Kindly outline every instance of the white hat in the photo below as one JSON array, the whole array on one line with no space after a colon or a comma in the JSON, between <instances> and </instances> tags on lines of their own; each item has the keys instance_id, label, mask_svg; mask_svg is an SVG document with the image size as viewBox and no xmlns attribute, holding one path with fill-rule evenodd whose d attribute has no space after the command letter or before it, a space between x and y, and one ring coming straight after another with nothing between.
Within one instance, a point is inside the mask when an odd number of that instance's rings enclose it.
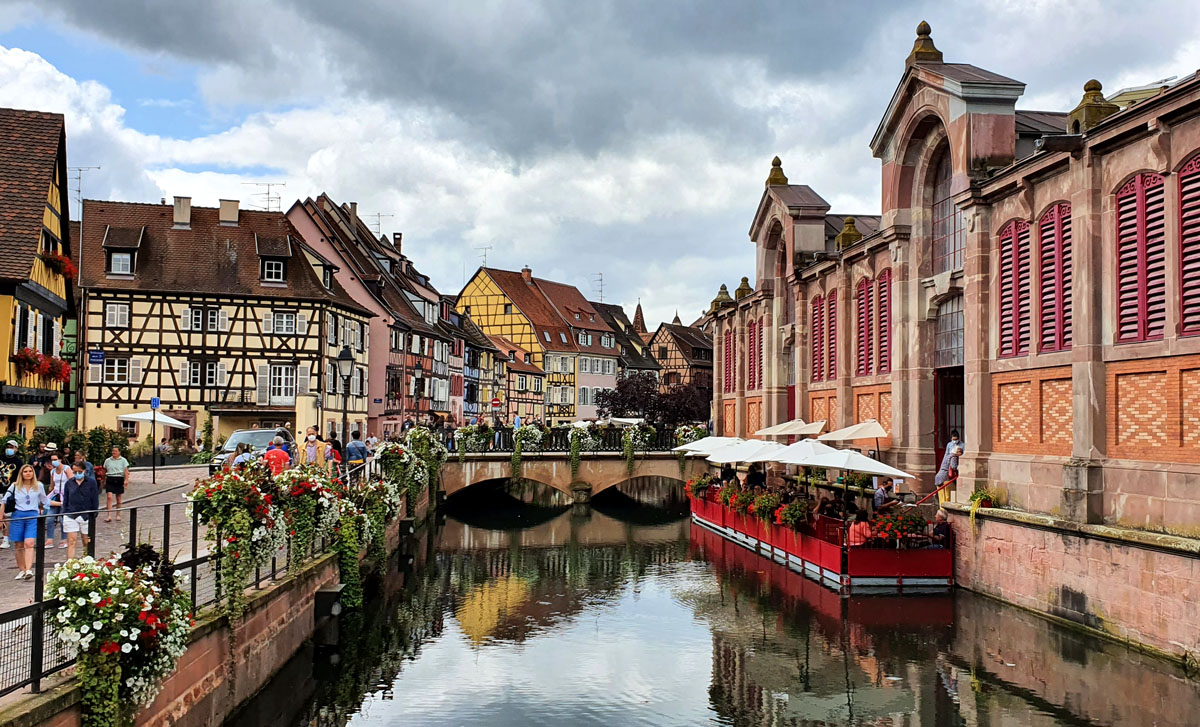
<instances>
[{"instance_id":1,"label":"white hat","mask_svg":"<svg viewBox=\"0 0 1200 727\"><path fill-rule=\"evenodd\" d=\"M45 445L46 450L52 452L57 451L58 448L56 443L50 442Z\"/></svg>"},{"instance_id":2,"label":"white hat","mask_svg":"<svg viewBox=\"0 0 1200 727\"><path fill-rule=\"evenodd\" d=\"M11 439L9 440L8 440L6 444L15 447L19 447L19 445L17 441Z\"/></svg>"}]
</instances>

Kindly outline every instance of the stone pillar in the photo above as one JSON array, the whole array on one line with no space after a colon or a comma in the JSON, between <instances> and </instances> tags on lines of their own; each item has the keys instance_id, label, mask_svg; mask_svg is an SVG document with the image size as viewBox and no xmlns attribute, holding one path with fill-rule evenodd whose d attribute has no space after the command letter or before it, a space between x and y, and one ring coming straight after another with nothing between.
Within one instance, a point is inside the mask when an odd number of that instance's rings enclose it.
<instances>
[{"instance_id":1,"label":"stone pillar","mask_svg":"<svg viewBox=\"0 0 1200 727\"><path fill-rule=\"evenodd\" d=\"M960 475L957 486L957 500L963 502L977 489L988 486L988 459L992 445L992 389L990 373L991 344L990 329L990 280L991 231L994 226L990 207L968 198L961 205L966 223L963 280L964 340L964 438L967 445L960 466Z\"/></svg>"},{"instance_id":2,"label":"stone pillar","mask_svg":"<svg viewBox=\"0 0 1200 727\"><path fill-rule=\"evenodd\" d=\"M1101 522L1103 517L1103 468L1099 466L1106 453L1106 412L1107 408L1106 373L1103 359L1106 279L1105 272L1104 228L1113 223L1114 212L1103 208L1108 195L1104 193L1104 182L1100 160L1086 150L1080 159L1072 159L1069 173L1073 176L1072 217L1072 335L1073 443L1071 463L1064 468L1062 513L1064 517L1083 522Z\"/></svg>"},{"instance_id":3,"label":"stone pillar","mask_svg":"<svg viewBox=\"0 0 1200 727\"><path fill-rule=\"evenodd\" d=\"M853 379L854 369L854 348L856 328L856 317L854 309L855 300L851 267L843 263L838 268L836 274L830 276L836 280L837 316L837 376L836 380L837 390L836 427L830 425L829 429L842 428L854 423ZM835 414L831 411L831 418Z\"/></svg>"},{"instance_id":4,"label":"stone pillar","mask_svg":"<svg viewBox=\"0 0 1200 727\"><path fill-rule=\"evenodd\" d=\"M731 319L733 330L734 349L732 358L733 362L735 401L735 436L744 438L748 436L746 430L747 419L746 404L747 360L747 343L746 318L745 311L739 307L734 313Z\"/></svg>"}]
</instances>

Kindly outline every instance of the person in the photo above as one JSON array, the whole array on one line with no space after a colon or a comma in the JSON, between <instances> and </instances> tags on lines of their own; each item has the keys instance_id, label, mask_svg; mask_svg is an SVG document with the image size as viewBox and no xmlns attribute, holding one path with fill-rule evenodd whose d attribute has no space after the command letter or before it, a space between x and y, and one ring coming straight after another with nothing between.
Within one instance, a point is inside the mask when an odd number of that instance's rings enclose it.
<instances>
[{"instance_id":1,"label":"person","mask_svg":"<svg viewBox=\"0 0 1200 727\"><path fill-rule=\"evenodd\" d=\"M332 451L337 453L336 459L340 460L344 460L344 449L341 441L337 436L335 431L331 430L326 441Z\"/></svg>"},{"instance_id":2,"label":"person","mask_svg":"<svg viewBox=\"0 0 1200 727\"><path fill-rule=\"evenodd\" d=\"M82 449L76 451L74 463L83 465L86 473L94 478L95 476L94 465L86 459L84 451Z\"/></svg>"},{"instance_id":3,"label":"person","mask_svg":"<svg viewBox=\"0 0 1200 727\"><path fill-rule=\"evenodd\" d=\"M946 483L957 478L960 458L963 448L959 445L953 445L948 449L934 480L935 486L938 490L939 502L947 502L950 497L948 489L942 489Z\"/></svg>"},{"instance_id":4,"label":"person","mask_svg":"<svg viewBox=\"0 0 1200 727\"><path fill-rule=\"evenodd\" d=\"M117 511L116 516L117 522L121 520L121 510L130 464L128 460L123 456L119 447L113 446L111 452L111 456L104 461L103 466L106 476L105 488L106 492L106 513L105 522L110 522L114 496L115 496Z\"/></svg>"},{"instance_id":5,"label":"person","mask_svg":"<svg viewBox=\"0 0 1200 727\"><path fill-rule=\"evenodd\" d=\"M737 480L736 471L731 463L726 463L721 466L720 479L721 483L724 484L735 483Z\"/></svg>"},{"instance_id":6,"label":"person","mask_svg":"<svg viewBox=\"0 0 1200 727\"><path fill-rule=\"evenodd\" d=\"M239 468L253 461L254 457L252 447L246 443L242 443L238 445L232 465L235 468Z\"/></svg>"},{"instance_id":7,"label":"person","mask_svg":"<svg viewBox=\"0 0 1200 727\"><path fill-rule=\"evenodd\" d=\"M16 440L11 439L6 442L4 453L0 458L0 498L3 498L8 489L10 489L23 463L18 455L19 445ZM0 527L4 527L3 538L0 542L0 549L6 549L10 547L10 540L7 528L7 523L0 521ZM3 507L5 514L11 514L15 509L15 501L5 500Z\"/></svg>"},{"instance_id":8,"label":"person","mask_svg":"<svg viewBox=\"0 0 1200 727\"><path fill-rule=\"evenodd\" d=\"M360 440L361 434L358 430L351 433L352 441L346 446L346 461L348 468L352 468L360 467L366 463L368 454L367 447Z\"/></svg>"},{"instance_id":9,"label":"person","mask_svg":"<svg viewBox=\"0 0 1200 727\"><path fill-rule=\"evenodd\" d=\"M14 501L14 510L11 514L5 513L0 517L8 517L10 521L10 538L14 547L18 571L15 580L32 580L34 576L33 570L34 552L37 541L38 518L42 507L47 507L51 504L32 464L25 464L20 469L17 479L4 495L6 506L9 501Z\"/></svg>"},{"instance_id":10,"label":"person","mask_svg":"<svg viewBox=\"0 0 1200 727\"><path fill-rule=\"evenodd\" d=\"M874 535L870 524L868 514L864 511L860 511L855 514L854 522L850 527L848 534L848 544L851 546L861 546L866 545L868 541Z\"/></svg>"},{"instance_id":11,"label":"person","mask_svg":"<svg viewBox=\"0 0 1200 727\"><path fill-rule=\"evenodd\" d=\"M752 462L749 466L745 481L747 487L760 487L765 486L766 482L765 475L760 464Z\"/></svg>"},{"instance_id":12,"label":"person","mask_svg":"<svg viewBox=\"0 0 1200 727\"><path fill-rule=\"evenodd\" d=\"M35 474L40 480L43 472L48 467L49 457L47 450L47 443L41 441L38 445L38 450L30 456L28 463L34 467Z\"/></svg>"},{"instance_id":13,"label":"person","mask_svg":"<svg viewBox=\"0 0 1200 727\"><path fill-rule=\"evenodd\" d=\"M299 464L313 464L329 472L331 463L327 459L327 445L319 439L318 430L314 425L307 428L305 442L299 446L298 457Z\"/></svg>"},{"instance_id":14,"label":"person","mask_svg":"<svg viewBox=\"0 0 1200 727\"><path fill-rule=\"evenodd\" d=\"M945 510L939 509L935 515L935 523L933 527L932 532L930 548L942 549L949 548L951 544L951 527L948 521L947 515Z\"/></svg>"},{"instance_id":15,"label":"person","mask_svg":"<svg viewBox=\"0 0 1200 727\"><path fill-rule=\"evenodd\" d=\"M160 454L166 454L169 450L169 446L167 437L163 437L160 442L157 449Z\"/></svg>"},{"instance_id":16,"label":"person","mask_svg":"<svg viewBox=\"0 0 1200 727\"><path fill-rule=\"evenodd\" d=\"M67 559L74 559L77 540L81 538L85 549L89 543L88 528L91 519L99 508L98 486L93 472L89 472L84 461L77 461L73 466L73 473L63 492L63 499L57 503L62 508L63 528L67 535Z\"/></svg>"},{"instance_id":17,"label":"person","mask_svg":"<svg viewBox=\"0 0 1200 727\"><path fill-rule=\"evenodd\" d=\"M367 437L366 442L369 452L373 454L380 441L379 437L373 434ZM476 418L472 417L472 424L475 424Z\"/></svg>"},{"instance_id":18,"label":"person","mask_svg":"<svg viewBox=\"0 0 1200 727\"><path fill-rule=\"evenodd\" d=\"M874 511L877 513L885 512L894 508L901 504L899 500L892 496L893 480L889 478L883 478L880 486L875 489L873 500Z\"/></svg>"},{"instance_id":19,"label":"person","mask_svg":"<svg viewBox=\"0 0 1200 727\"><path fill-rule=\"evenodd\" d=\"M73 470L64 459L53 452L48 473L49 483L47 490L48 496L52 502L61 502L63 493L68 481L72 478ZM60 505L51 504L48 511L52 517L47 518L46 533L47 547L51 547L54 536L56 530L60 532L61 540L59 547L63 549L68 547L67 535L63 525Z\"/></svg>"},{"instance_id":20,"label":"person","mask_svg":"<svg viewBox=\"0 0 1200 727\"><path fill-rule=\"evenodd\" d=\"M276 436L269 445L263 458L269 467L273 476L277 476L290 466L291 459L285 448L285 441L282 436Z\"/></svg>"}]
</instances>

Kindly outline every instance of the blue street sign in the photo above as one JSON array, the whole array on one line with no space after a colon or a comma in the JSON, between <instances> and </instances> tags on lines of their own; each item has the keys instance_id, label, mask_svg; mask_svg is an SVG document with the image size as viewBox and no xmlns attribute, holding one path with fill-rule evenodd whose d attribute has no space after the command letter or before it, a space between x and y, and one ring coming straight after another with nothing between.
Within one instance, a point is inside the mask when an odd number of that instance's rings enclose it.
<instances>
[{"instance_id":1,"label":"blue street sign","mask_svg":"<svg viewBox=\"0 0 1200 727\"><path fill-rule=\"evenodd\" d=\"M105 351L89 351L88 356L88 363L91 365L102 365L105 361Z\"/></svg>"},{"instance_id":2,"label":"blue street sign","mask_svg":"<svg viewBox=\"0 0 1200 727\"><path fill-rule=\"evenodd\" d=\"M160 397L151 397L151 410L157 410L160 406Z\"/></svg>"},{"instance_id":3,"label":"blue street sign","mask_svg":"<svg viewBox=\"0 0 1200 727\"><path fill-rule=\"evenodd\" d=\"M383 399L381 398L376 398L373 400L375 404L379 404L383 403Z\"/></svg>"}]
</instances>

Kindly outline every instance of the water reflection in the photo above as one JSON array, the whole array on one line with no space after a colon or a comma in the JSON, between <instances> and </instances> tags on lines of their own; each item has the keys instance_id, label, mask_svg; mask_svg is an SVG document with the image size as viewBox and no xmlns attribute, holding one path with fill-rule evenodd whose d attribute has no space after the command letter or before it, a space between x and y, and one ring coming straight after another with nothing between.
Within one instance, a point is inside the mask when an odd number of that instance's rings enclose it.
<instances>
[{"instance_id":1,"label":"water reflection","mask_svg":"<svg viewBox=\"0 0 1200 727\"><path fill-rule=\"evenodd\" d=\"M1200 702L1199 686L1168 664L1056 626L1031 614L964 592L941 596L845 598L692 524L670 501L670 492L657 499L650 489L583 514L566 507L547 514L510 499L491 501L485 513L461 509L421 546L426 560L407 576L392 574L376 607L341 621L336 634L322 634L235 724L326 725L676 725L1191 725Z\"/></svg>"}]
</instances>

